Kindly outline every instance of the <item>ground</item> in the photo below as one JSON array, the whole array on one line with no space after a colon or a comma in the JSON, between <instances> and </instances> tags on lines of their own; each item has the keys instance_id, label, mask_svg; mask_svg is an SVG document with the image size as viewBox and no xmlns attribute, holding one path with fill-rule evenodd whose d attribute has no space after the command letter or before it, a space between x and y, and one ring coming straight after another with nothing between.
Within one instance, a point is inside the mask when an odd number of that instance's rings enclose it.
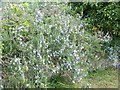
<instances>
[{"instance_id":1,"label":"ground","mask_svg":"<svg viewBox=\"0 0 120 90\"><path fill-rule=\"evenodd\" d=\"M98 70L95 72L91 73L85 78L80 82L82 83L76 84L75 83L74 87L82 87L86 85L86 83L90 84L90 87L93 88L118 88L118 69L112 68L108 68L105 70Z\"/></svg>"},{"instance_id":2,"label":"ground","mask_svg":"<svg viewBox=\"0 0 120 90\"><path fill-rule=\"evenodd\" d=\"M88 76L82 79L80 83L72 84L67 85L69 84L67 83L65 83L61 81L65 81L61 79L61 80L56 80L59 82L51 83L52 86L50 87L63 88L86 88L88 84L89 86L90 84L90 88L118 88L118 69L112 68L108 68L104 70L98 70L94 72L90 73L89 74ZM60 79L61 78L58 78L56 79Z\"/></svg>"}]
</instances>

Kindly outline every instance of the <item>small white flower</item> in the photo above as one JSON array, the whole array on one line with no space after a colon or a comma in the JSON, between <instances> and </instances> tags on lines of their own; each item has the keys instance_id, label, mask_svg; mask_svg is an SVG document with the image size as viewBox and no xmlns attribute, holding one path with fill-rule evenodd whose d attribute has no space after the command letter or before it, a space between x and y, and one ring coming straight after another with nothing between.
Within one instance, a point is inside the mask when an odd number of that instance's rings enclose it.
<instances>
[{"instance_id":1,"label":"small white flower","mask_svg":"<svg viewBox=\"0 0 120 90\"><path fill-rule=\"evenodd\" d=\"M20 62L20 58L15 58L15 62Z\"/></svg>"},{"instance_id":2,"label":"small white flower","mask_svg":"<svg viewBox=\"0 0 120 90\"><path fill-rule=\"evenodd\" d=\"M53 27L51 26L53 25L49 25L49 28Z\"/></svg>"},{"instance_id":3,"label":"small white flower","mask_svg":"<svg viewBox=\"0 0 120 90\"><path fill-rule=\"evenodd\" d=\"M76 76L74 76L74 79L76 79Z\"/></svg>"},{"instance_id":4,"label":"small white flower","mask_svg":"<svg viewBox=\"0 0 120 90\"><path fill-rule=\"evenodd\" d=\"M75 83L75 81L72 81L72 83Z\"/></svg>"},{"instance_id":5,"label":"small white flower","mask_svg":"<svg viewBox=\"0 0 120 90\"><path fill-rule=\"evenodd\" d=\"M15 62L13 62L13 65L15 65Z\"/></svg>"},{"instance_id":6,"label":"small white flower","mask_svg":"<svg viewBox=\"0 0 120 90\"><path fill-rule=\"evenodd\" d=\"M35 83L38 83L38 80L35 80Z\"/></svg>"},{"instance_id":7,"label":"small white flower","mask_svg":"<svg viewBox=\"0 0 120 90\"><path fill-rule=\"evenodd\" d=\"M57 72L55 71L57 70L53 69L53 73Z\"/></svg>"},{"instance_id":8,"label":"small white flower","mask_svg":"<svg viewBox=\"0 0 120 90\"><path fill-rule=\"evenodd\" d=\"M42 59L42 57L40 53L38 53L39 58Z\"/></svg>"},{"instance_id":9,"label":"small white flower","mask_svg":"<svg viewBox=\"0 0 120 90\"><path fill-rule=\"evenodd\" d=\"M33 53L36 53L36 50L34 48Z\"/></svg>"},{"instance_id":10,"label":"small white flower","mask_svg":"<svg viewBox=\"0 0 120 90\"><path fill-rule=\"evenodd\" d=\"M59 71L60 67L59 66L56 67Z\"/></svg>"},{"instance_id":11,"label":"small white flower","mask_svg":"<svg viewBox=\"0 0 120 90\"><path fill-rule=\"evenodd\" d=\"M40 76L35 76L36 79L40 78L38 77Z\"/></svg>"},{"instance_id":12,"label":"small white flower","mask_svg":"<svg viewBox=\"0 0 120 90\"><path fill-rule=\"evenodd\" d=\"M3 87L3 85L0 85L1 90Z\"/></svg>"},{"instance_id":13,"label":"small white flower","mask_svg":"<svg viewBox=\"0 0 120 90\"><path fill-rule=\"evenodd\" d=\"M41 14L41 11L39 10L36 12L39 14Z\"/></svg>"},{"instance_id":14,"label":"small white flower","mask_svg":"<svg viewBox=\"0 0 120 90\"><path fill-rule=\"evenodd\" d=\"M95 59L96 58L99 56L95 55Z\"/></svg>"},{"instance_id":15,"label":"small white flower","mask_svg":"<svg viewBox=\"0 0 120 90\"><path fill-rule=\"evenodd\" d=\"M38 69L36 67L32 67L36 70Z\"/></svg>"},{"instance_id":16,"label":"small white flower","mask_svg":"<svg viewBox=\"0 0 120 90\"><path fill-rule=\"evenodd\" d=\"M81 73L78 71L77 74L78 75Z\"/></svg>"},{"instance_id":17,"label":"small white flower","mask_svg":"<svg viewBox=\"0 0 120 90\"><path fill-rule=\"evenodd\" d=\"M38 64L35 66L38 67Z\"/></svg>"},{"instance_id":18,"label":"small white flower","mask_svg":"<svg viewBox=\"0 0 120 90\"><path fill-rule=\"evenodd\" d=\"M22 27L18 27L18 30L20 30L25 26L20 26Z\"/></svg>"},{"instance_id":19,"label":"small white flower","mask_svg":"<svg viewBox=\"0 0 120 90\"><path fill-rule=\"evenodd\" d=\"M25 85L28 87L31 85L27 84Z\"/></svg>"},{"instance_id":20,"label":"small white flower","mask_svg":"<svg viewBox=\"0 0 120 90\"><path fill-rule=\"evenodd\" d=\"M80 27L83 27L83 24L81 22Z\"/></svg>"},{"instance_id":21,"label":"small white flower","mask_svg":"<svg viewBox=\"0 0 120 90\"><path fill-rule=\"evenodd\" d=\"M26 45L22 43L22 47L24 47Z\"/></svg>"}]
</instances>

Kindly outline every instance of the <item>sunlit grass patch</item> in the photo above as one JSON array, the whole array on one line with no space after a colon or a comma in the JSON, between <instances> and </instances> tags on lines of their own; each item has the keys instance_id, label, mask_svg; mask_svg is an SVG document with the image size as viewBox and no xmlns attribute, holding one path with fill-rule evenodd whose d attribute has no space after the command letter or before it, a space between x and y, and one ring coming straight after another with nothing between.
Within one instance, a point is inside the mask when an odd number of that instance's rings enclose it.
<instances>
[{"instance_id":1,"label":"sunlit grass patch","mask_svg":"<svg viewBox=\"0 0 120 90\"><path fill-rule=\"evenodd\" d=\"M107 70L98 70L95 72L91 73L79 83L73 85L75 86L72 86L77 88L80 87L86 87L90 85L90 88L118 88L118 69L110 68L105 69Z\"/></svg>"}]
</instances>

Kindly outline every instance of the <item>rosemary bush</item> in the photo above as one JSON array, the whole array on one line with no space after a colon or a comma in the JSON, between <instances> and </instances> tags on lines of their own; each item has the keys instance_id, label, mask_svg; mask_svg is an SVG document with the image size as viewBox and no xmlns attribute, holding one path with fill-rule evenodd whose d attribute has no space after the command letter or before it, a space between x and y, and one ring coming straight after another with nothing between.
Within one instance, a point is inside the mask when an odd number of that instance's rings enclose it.
<instances>
[{"instance_id":1,"label":"rosemary bush","mask_svg":"<svg viewBox=\"0 0 120 90\"><path fill-rule=\"evenodd\" d=\"M88 70L91 68L97 68L97 62L101 60L104 56L104 52L101 48L101 45L103 41L99 38L97 34L93 35L90 33L86 31L86 25L84 21L82 21L80 16L76 14L76 18L67 13L70 9L66 4L62 3L9 3L3 8L2 32L2 42L4 45L2 51L3 71L2 69L3 85L5 87L27 87L31 88L38 87L48 87L48 80L52 77L56 75L59 75L60 77L64 77L70 81L71 82L75 83L80 81L83 77L87 75Z\"/></svg>"}]
</instances>

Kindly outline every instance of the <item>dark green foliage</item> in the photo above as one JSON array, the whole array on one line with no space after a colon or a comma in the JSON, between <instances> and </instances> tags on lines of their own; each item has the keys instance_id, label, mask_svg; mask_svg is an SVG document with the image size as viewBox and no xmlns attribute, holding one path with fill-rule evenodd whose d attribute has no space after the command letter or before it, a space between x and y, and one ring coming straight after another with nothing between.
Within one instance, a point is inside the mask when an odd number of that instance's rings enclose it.
<instances>
[{"instance_id":1,"label":"dark green foliage","mask_svg":"<svg viewBox=\"0 0 120 90\"><path fill-rule=\"evenodd\" d=\"M88 23L92 25L92 27L95 27L102 31L106 34L108 31L111 35L112 37L112 35L115 36L120 37L120 3L118 2L102 2L96 3L98 2L92 3L94 2L89 3L81 2L77 3L79 2L71 2L73 3L68 3L71 5L73 14L76 13L80 13L78 14L82 15L82 19L85 19Z\"/></svg>"}]
</instances>

